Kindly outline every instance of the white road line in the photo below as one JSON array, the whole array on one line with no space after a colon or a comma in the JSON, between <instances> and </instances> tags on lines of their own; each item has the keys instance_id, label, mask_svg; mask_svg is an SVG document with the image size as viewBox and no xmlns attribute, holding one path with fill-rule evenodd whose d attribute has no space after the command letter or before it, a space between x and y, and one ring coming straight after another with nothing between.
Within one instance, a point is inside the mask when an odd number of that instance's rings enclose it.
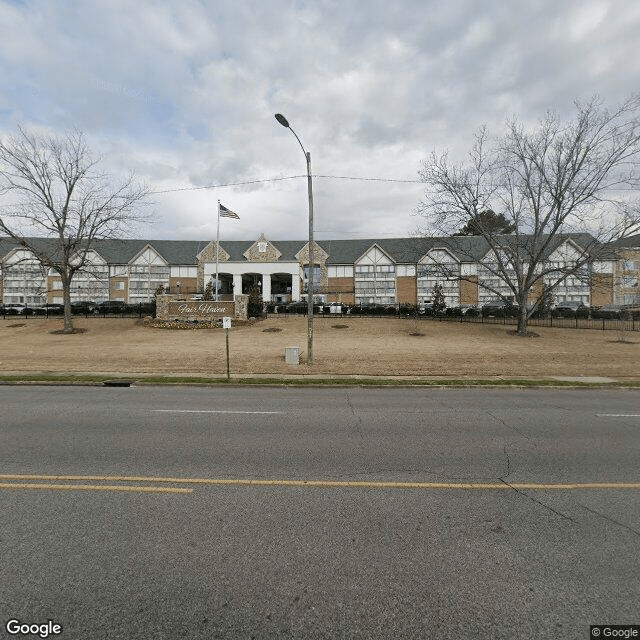
<instances>
[{"instance_id":1,"label":"white road line","mask_svg":"<svg viewBox=\"0 0 640 640\"><path fill-rule=\"evenodd\" d=\"M640 414L596 414L597 417L640 417Z\"/></svg>"},{"instance_id":2,"label":"white road line","mask_svg":"<svg viewBox=\"0 0 640 640\"><path fill-rule=\"evenodd\" d=\"M179 410L151 410L154 412L181 413L201 413L224 414L280 414L285 413L280 411L243 411L221 410Z\"/></svg>"}]
</instances>

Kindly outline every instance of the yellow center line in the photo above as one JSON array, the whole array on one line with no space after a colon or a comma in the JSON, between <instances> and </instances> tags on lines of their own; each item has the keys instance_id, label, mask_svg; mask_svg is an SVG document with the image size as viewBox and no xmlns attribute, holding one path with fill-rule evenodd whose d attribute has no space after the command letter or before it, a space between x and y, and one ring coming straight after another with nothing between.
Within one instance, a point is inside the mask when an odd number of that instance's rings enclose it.
<instances>
[{"instance_id":1,"label":"yellow center line","mask_svg":"<svg viewBox=\"0 0 640 640\"><path fill-rule=\"evenodd\" d=\"M277 486L343 488L404 489L417 489L432 490L447 489L470 490L569 490L602 489L620 490L625 489L640 490L640 482L594 482L572 483L528 483L514 482L510 483L500 482L486 483L466 482L462 483L446 482L361 481L282 479L205 478L154 477L138 476L97 476L0 474L0 480L61 482L62 481L87 482L138 482L222 486ZM114 484L109 490L136 490L186 492L192 489L178 489L142 487L128 487ZM68 487L60 484L45 485L37 484L34 488L46 486L47 488ZM14 484L8 485L0 484L0 488L18 486ZM86 485L88 487L102 488L106 485ZM83 485L67 485L71 489L85 486Z\"/></svg>"},{"instance_id":2,"label":"yellow center line","mask_svg":"<svg viewBox=\"0 0 640 640\"><path fill-rule=\"evenodd\" d=\"M172 487L157 487L121 485L91 485L69 484L22 483L0 483L0 490L4 489L41 490L95 491L143 492L141 493L172 493L189 494L193 492L193 489L178 488Z\"/></svg>"}]
</instances>

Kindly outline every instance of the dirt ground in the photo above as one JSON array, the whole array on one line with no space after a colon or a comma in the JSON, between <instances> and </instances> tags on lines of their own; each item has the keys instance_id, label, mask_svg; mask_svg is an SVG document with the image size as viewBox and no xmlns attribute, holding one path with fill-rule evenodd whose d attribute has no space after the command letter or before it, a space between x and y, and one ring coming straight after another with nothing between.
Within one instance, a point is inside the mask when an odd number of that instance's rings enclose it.
<instances>
[{"instance_id":1,"label":"dirt ground","mask_svg":"<svg viewBox=\"0 0 640 640\"><path fill-rule=\"evenodd\" d=\"M516 338L511 327L500 325L464 324L421 320L378 318L316 318L314 324L314 366L306 366L307 323L305 318L282 316L231 329L230 334L230 375L267 374L303 375L320 374L374 376L414 376L464 378L547 378L555 376L596 376L627 380L640 379L640 332L621 335L615 331L533 328L539 337ZM51 332L63 327L59 319L13 318L0 321L0 373L29 372L190 375L226 377L225 331L221 329L168 330L150 327L135 319L88 318L76 320L75 326L87 331L65 336ZM285 364L285 347L300 347L301 365L295 366Z\"/></svg>"}]
</instances>

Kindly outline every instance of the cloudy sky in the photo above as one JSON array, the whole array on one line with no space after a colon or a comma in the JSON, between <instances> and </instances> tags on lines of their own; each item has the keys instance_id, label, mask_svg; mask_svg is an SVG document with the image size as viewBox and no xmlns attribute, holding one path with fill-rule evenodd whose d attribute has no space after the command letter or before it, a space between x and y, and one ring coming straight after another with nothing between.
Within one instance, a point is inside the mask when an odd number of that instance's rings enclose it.
<instances>
[{"instance_id":1,"label":"cloudy sky","mask_svg":"<svg viewBox=\"0 0 640 640\"><path fill-rule=\"evenodd\" d=\"M481 124L498 133L513 114L532 124L550 108L570 117L573 99L599 95L611 105L640 89L640 4L634 0L404 0L139 0L0 0L0 136L12 135L20 125L59 134L74 126L85 133L93 150L114 175L132 170L153 192L154 223L131 232L137 237L198 240L215 238L217 199L240 215L240 220L223 220L222 239L253 239L263 232L271 239L304 239L309 232L304 155L293 135L274 120L274 113L284 113L312 158L316 238L400 237L412 234L420 223L414 213L423 193L417 174L421 161L434 149L448 149L462 158Z\"/></svg>"}]
</instances>

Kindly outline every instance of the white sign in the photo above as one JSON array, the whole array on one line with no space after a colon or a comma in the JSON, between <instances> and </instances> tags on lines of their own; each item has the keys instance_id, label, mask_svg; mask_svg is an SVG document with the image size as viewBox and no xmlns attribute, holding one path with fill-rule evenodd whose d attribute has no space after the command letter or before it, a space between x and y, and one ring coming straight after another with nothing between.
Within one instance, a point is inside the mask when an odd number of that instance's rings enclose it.
<instances>
[{"instance_id":1,"label":"white sign","mask_svg":"<svg viewBox=\"0 0 640 640\"><path fill-rule=\"evenodd\" d=\"M223 328L226 329L231 329L231 317L223 317Z\"/></svg>"}]
</instances>

